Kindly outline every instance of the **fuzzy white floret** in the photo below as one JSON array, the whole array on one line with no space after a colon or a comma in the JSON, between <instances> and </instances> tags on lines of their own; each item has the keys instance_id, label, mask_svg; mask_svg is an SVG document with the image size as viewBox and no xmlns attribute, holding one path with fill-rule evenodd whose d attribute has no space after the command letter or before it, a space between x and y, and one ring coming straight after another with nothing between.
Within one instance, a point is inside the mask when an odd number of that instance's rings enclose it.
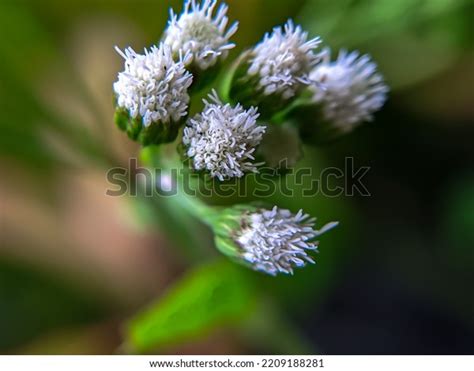
<instances>
[{"instance_id":1,"label":"fuzzy white floret","mask_svg":"<svg viewBox=\"0 0 474 371\"><path fill-rule=\"evenodd\" d=\"M211 176L221 180L243 176L246 172L256 172L260 163L255 163L254 153L262 138L266 128L257 124L258 113L256 108L252 107L246 110L240 105L222 104L215 91L209 97L209 101L204 100L205 106L203 112L188 121L183 133L183 143L186 148L186 154L190 158L193 168L198 171L203 170L208 171Z\"/></svg>"},{"instance_id":2,"label":"fuzzy white floret","mask_svg":"<svg viewBox=\"0 0 474 371\"><path fill-rule=\"evenodd\" d=\"M192 75L185 69L184 64L189 55L180 56L179 61L174 61L171 50L168 46L161 44L157 46L152 46L149 50L145 49L143 54L138 54L131 48L127 48L123 51L116 47L116 51L125 59L124 70L118 74L118 80L114 83L113 88L117 98L117 105L128 110L129 114L133 118L141 117L145 126L159 121L166 123L179 120L186 115L190 98L188 94L188 89L192 82Z\"/></svg>"},{"instance_id":3,"label":"fuzzy white floret","mask_svg":"<svg viewBox=\"0 0 474 371\"><path fill-rule=\"evenodd\" d=\"M360 56L356 50L350 53L344 50L340 52L336 61L331 62L329 49L320 65L315 67L310 76L312 80L319 84L312 87L314 101L321 104L325 118L333 123L342 130L349 130L359 123L372 120L374 112L380 109L387 99L388 87L384 82L382 75L378 73L376 64L372 62L368 55Z\"/></svg>"},{"instance_id":4,"label":"fuzzy white floret","mask_svg":"<svg viewBox=\"0 0 474 371\"><path fill-rule=\"evenodd\" d=\"M293 214L288 210L275 207L271 210L261 210L250 215L243 228L237 236L236 241L243 250L243 258L257 270L273 275L280 273L293 274L293 267L301 267L308 263L315 263L307 251L317 251L318 242L313 240L318 236L336 226L337 222L329 223L319 230L313 229L315 220L301 210L297 214Z\"/></svg>"},{"instance_id":5,"label":"fuzzy white floret","mask_svg":"<svg viewBox=\"0 0 474 371\"><path fill-rule=\"evenodd\" d=\"M222 3L214 17L214 11L217 4L217 0L204 0L200 4L194 0L186 0L183 12L178 16L171 9L170 20L163 39L165 43L171 46L173 52L177 53L181 50L184 52L189 52L191 57L187 62L196 64L200 69L204 70L216 64L218 60L222 60L226 58L229 50L235 46L230 40L237 30L238 26L237 22L233 23L227 30L229 20L227 15L228 6Z\"/></svg>"},{"instance_id":6,"label":"fuzzy white floret","mask_svg":"<svg viewBox=\"0 0 474 371\"><path fill-rule=\"evenodd\" d=\"M281 95L284 99L288 99L294 96L301 87L311 84L308 75L313 67L321 58L320 53L316 53L315 50L321 42L319 37L308 40L308 34L302 30L301 26L295 26L290 19L283 27L275 27L272 33L267 33L262 41L253 49L251 61L248 73L259 77L259 89L266 95L277 94Z\"/></svg>"}]
</instances>

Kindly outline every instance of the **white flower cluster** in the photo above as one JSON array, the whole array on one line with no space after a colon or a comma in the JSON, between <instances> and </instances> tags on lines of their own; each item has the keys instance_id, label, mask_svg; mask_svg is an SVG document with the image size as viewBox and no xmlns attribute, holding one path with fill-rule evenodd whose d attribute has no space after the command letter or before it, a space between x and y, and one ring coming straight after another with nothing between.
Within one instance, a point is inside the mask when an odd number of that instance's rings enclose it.
<instances>
[{"instance_id":1,"label":"white flower cluster","mask_svg":"<svg viewBox=\"0 0 474 371\"><path fill-rule=\"evenodd\" d=\"M117 99L117 106L127 109L132 118L141 117L145 126L159 121L166 123L173 121L177 122L186 115L190 98L188 94L188 89L192 82L192 75L185 68L185 62L188 56L180 57L180 61L174 62L170 47L161 43L158 47L152 46L149 50L145 49L143 54L138 54L131 47L122 51L116 47L117 52L125 59L125 70L120 72L117 80L113 86Z\"/></svg>"},{"instance_id":2,"label":"white flower cluster","mask_svg":"<svg viewBox=\"0 0 474 371\"><path fill-rule=\"evenodd\" d=\"M253 49L248 75L259 75L259 87L265 95L277 94L281 95L284 99L288 99L294 96L302 86L310 85L310 81L308 76L311 70L321 59L321 55L314 52L321 42L319 38L315 38L308 41L308 34L302 30L301 26L295 26L290 19L283 27L275 27L271 34L267 33L262 41Z\"/></svg>"},{"instance_id":3,"label":"white flower cluster","mask_svg":"<svg viewBox=\"0 0 474 371\"><path fill-rule=\"evenodd\" d=\"M301 141L315 144L334 138L364 121L371 120L374 112L382 107L387 98L388 88L368 55L360 56L358 52L341 51L334 62L329 50L320 51L320 37L310 39L307 32L290 20L283 26L274 28L253 48L244 52L226 72L222 95L228 103L221 101L215 90L204 101L204 110L189 119L190 90L195 93L208 86L216 75L216 68L235 45L230 40L238 29L237 21L229 26L228 7L223 2L219 7L218 0L185 0L183 11L178 15L171 10L168 25L159 44L137 54L132 48L117 51L125 60L124 67L113 86L116 99L115 121L118 127L144 146L174 142L185 121L181 142L189 167L198 172L203 172L220 181L243 177L246 173L257 173L263 161L273 167L285 170L295 164L302 156ZM296 213L281 208L264 209L252 204L245 204L224 208L211 207L183 196L176 198L188 212L193 213L213 229L217 249L224 254L254 269L274 276L281 273L292 274L294 269L314 262L310 252L318 249L317 237L336 226L336 221L315 230L315 220L301 210ZM173 186L171 177L166 172L156 183L163 192ZM258 121L259 117L263 122L267 118L275 125L268 128ZM302 98L303 104L298 104L291 98Z\"/></svg>"},{"instance_id":4,"label":"white flower cluster","mask_svg":"<svg viewBox=\"0 0 474 371\"><path fill-rule=\"evenodd\" d=\"M314 102L321 104L324 118L343 131L349 131L356 125L364 121L371 121L373 113L381 108L386 100L389 88L385 85L382 75L377 72L377 67L367 55L360 56L356 50L348 54L344 49L340 52L336 61L332 62L329 49L321 64L317 65L311 73L310 78L318 84L311 88L314 93L313 98Z\"/></svg>"},{"instance_id":5,"label":"white flower cluster","mask_svg":"<svg viewBox=\"0 0 474 371\"><path fill-rule=\"evenodd\" d=\"M203 111L188 121L187 125L184 129L182 142L187 149L186 155L191 159L193 168L198 171L205 170L209 172L212 177L216 177L220 180L236 177L241 177L247 172L257 172L257 167L261 163L253 163L254 158L253 154L261 140L266 128L257 124L258 113L255 107L246 110L240 105L232 106L221 102L215 91L209 97L210 101L204 100L205 106Z\"/></svg>"},{"instance_id":6,"label":"white flower cluster","mask_svg":"<svg viewBox=\"0 0 474 371\"><path fill-rule=\"evenodd\" d=\"M186 0L183 12L179 17L171 10L171 14L169 24L163 39L166 44L170 45L174 53L181 51L190 53L191 57L188 61L188 64L195 63L202 71L216 64L219 59L224 59L228 56L228 51L236 45L229 42L230 39L237 30L239 24L236 22L226 31L227 25L229 20L226 14L228 9L227 5L222 4L217 11L217 14L213 17L214 10L217 4L217 0L204 0L200 5L194 0Z\"/></svg>"},{"instance_id":7,"label":"white flower cluster","mask_svg":"<svg viewBox=\"0 0 474 371\"><path fill-rule=\"evenodd\" d=\"M336 222L329 223L319 230L312 229L316 220L300 210L297 214L293 214L288 210L275 207L271 210L261 210L251 214L242 222L243 228L234 239L244 251L242 255L243 259L252 265L254 269L272 275L279 273L293 274L293 267L302 267L307 263L314 263L313 259L308 255L307 250L317 251L318 242L313 240L318 236L336 226Z\"/></svg>"}]
</instances>

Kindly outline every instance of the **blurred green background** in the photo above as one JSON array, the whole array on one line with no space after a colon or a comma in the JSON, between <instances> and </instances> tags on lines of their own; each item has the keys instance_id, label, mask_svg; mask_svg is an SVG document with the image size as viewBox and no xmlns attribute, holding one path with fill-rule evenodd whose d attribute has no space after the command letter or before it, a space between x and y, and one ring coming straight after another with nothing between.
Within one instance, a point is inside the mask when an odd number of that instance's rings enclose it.
<instances>
[{"instance_id":1,"label":"blurred green background","mask_svg":"<svg viewBox=\"0 0 474 371\"><path fill-rule=\"evenodd\" d=\"M474 104L473 1L461 0L228 0L230 19L241 22L229 60L262 38L263 33L291 17L335 50L343 47L371 53L391 88L389 101L374 121L337 142L317 149L307 149L303 167L344 166L344 158L353 156L357 165L372 167L364 181L372 196L304 199L273 197L272 201L296 211L300 206L323 222L339 220L342 225L322 239L316 266L297 271L294 277L267 277L230 264L213 252L210 232L198 222L179 213L172 205L138 198L106 197L106 170L112 166L125 166L129 158L137 156L138 148L113 126L112 84L123 63L112 47L131 46L138 50L157 42L166 24L169 6L181 10L181 1L43 0L0 0L0 161L3 174L0 178L1 221L0 260L0 354L106 354L130 352L214 354L269 353L386 354L434 354L473 353L474 347L474 322L472 286L474 281Z\"/></svg>"}]
</instances>

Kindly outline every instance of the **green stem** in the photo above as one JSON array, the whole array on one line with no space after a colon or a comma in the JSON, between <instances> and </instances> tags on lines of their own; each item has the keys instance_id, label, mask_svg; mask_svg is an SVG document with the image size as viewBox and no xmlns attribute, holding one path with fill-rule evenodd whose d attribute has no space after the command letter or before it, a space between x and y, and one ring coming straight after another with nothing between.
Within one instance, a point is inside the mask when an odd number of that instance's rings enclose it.
<instances>
[{"instance_id":1,"label":"green stem","mask_svg":"<svg viewBox=\"0 0 474 371\"><path fill-rule=\"evenodd\" d=\"M202 258L203 252L206 256L213 254L214 250L210 248L208 236L200 230L199 221L210 227L214 219L217 215L217 209L207 205L197 197L187 194L183 188L183 179L182 164L177 159L173 152L169 153L166 152L166 146L150 146L142 148L140 152L140 160L142 164L151 169L159 169L164 173L169 172L173 169L177 170L178 177L172 181L176 181L177 193L171 196L153 196L153 202L155 205L155 210L162 215L163 222L168 233L179 245L185 249L188 255L192 258ZM195 245L201 249L194 248Z\"/></svg>"},{"instance_id":2,"label":"green stem","mask_svg":"<svg viewBox=\"0 0 474 371\"><path fill-rule=\"evenodd\" d=\"M183 209L207 225L207 226L212 227L212 224L217 214L217 210L214 208L206 204L196 196L194 197L188 195L184 192L182 188L180 190L180 186L178 183L178 192L176 196L174 196L174 201Z\"/></svg>"},{"instance_id":3,"label":"green stem","mask_svg":"<svg viewBox=\"0 0 474 371\"><path fill-rule=\"evenodd\" d=\"M177 191L176 195L167 198L191 215L205 223L206 225L210 226L217 214L217 208L209 206L198 197L187 194L183 187L183 179L184 173L182 163L176 159L176 156L168 156L156 146L142 148L140 155L142 162L147 166L159 168L165 172L169 172L173 169L177 169L177 176L176 183Z\"/></svg>"}]
</instances>

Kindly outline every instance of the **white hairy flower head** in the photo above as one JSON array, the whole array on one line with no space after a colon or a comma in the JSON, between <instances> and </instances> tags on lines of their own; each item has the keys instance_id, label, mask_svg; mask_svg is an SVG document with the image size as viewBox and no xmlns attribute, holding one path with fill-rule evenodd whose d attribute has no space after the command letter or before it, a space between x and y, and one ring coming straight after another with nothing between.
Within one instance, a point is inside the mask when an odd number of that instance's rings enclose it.
<instances>
[{"instance_id":1,"label":"white hairy flower head","mask_svg":"<svg viewBox=\"0 0 474 371\"><path fill-rule=\"evenodd\" d=\"M214 10L217 4L217 0L203 0L200 4L193 0L186 0L182 14L178 16L171 9L169 24L164 36L164 42L172 48L173 53L177 53L181 50L184 52L189 52L191 57L186 64L195 63L202 71L216 64L219 59L222 60L226 58L229 50L236 45L228 41L234 35L238 27L237 21L227 30L228 20L227 14L228 6L224 3L219 7L214 17Z\"/></svg>"},{"instance_id":2,"label":"white hairy flower head","mask_svg":"<svg viewBox=\"0 0 474 371\"><path fill-rule=\"evenodd\" d=\"M320 61L321 57L320 53L315 53L315 50L321 42L319 37L308 40L308 34L302 30L301 26L295 26L290 19L283 27L278 27L274 28L272 33L267 33L262 41L253 49L250 60L250 66L248 70L248 75L255 75L259 77L258 88L266 95L278 94L284 99L288 99L294 96L301 88L310 84L310 81L308 76L313 67Z\"/></svg>"},{"instance_id":3,"label":"white hairy flower head","mask_svg":"<svg viewBox=\"0 0 474 371\"><path fill-rule=\"evenodd\" d=\"M337 222L329 223L319 230L314 229L315 220L301 210L294 215L288 210L279 208L275 206L272 210L258 209L243 216L241 223L241 229L235 235L234 239L242 251L240 256L256 270L272 275L279 273L293 274L293 267L303 267L307 263L315 263L307 251L317 251L318 242L313 239L336 226Z\"/></svg>"},{"instance_id":4,"label":"white hairy flower head","mask_svg":"<svg viewBox=\"0 0 474 371\"><path fill-rule=\"evenodd\" d=\"M189 119L187 125L184 129L182 141L186 150L186 154L190 159L193 169L199 171L208 171L211 176L223 180L236 177L241 177L247 172L257 172L257 168L262 163L255 163L253 154L260 142L265 131L265 127L257 124L258 113L256 108L252 107L246 110L239 104L232 106L221 102L215 91L209 95L209 101L204 100L204 110L193 118Z\"/></svg>"},{"instance_id":5,"label":"white hairy flower head","mask_svg":"<svg viewBox=\"0 0 474 371\"><path fill-rule=\"evenodd\" d=\"M185 62L188 56L180 56L179 61L174 61L170 47L161 43L159 46L152 46L149 50L145 49L143 54L138 54L131 48L127 48L123 51L116 47L117 52L125 59L124 70L118 74L118 79L113 86L118 106L127 110L131 118L142 118L143 125L147 127L156 122L168 123L178 121L187 115L187 111L190 98L188 94L188 89L192 82L192 76L185 68Z\"/></svg>"},{"instance_id":6,"label":"white hairy flower head","mask_svg":"<svg viewBox=\"0 0 474 371\"><path fill-rule=\"evenodd\" d=\"M336 61L331 62L328 49L321 64L315 66L309 77L318 84L311 87L314 102L321 104L324 118L332 123L341 130L349 131L356 125L362 122L372 120L374 112L382 107L387 98L388 89L381 74L377 73L377 66L367 54L362 56L356 51L349 53L345 50L341 50Z\"/></svg>"}]
</instances>

